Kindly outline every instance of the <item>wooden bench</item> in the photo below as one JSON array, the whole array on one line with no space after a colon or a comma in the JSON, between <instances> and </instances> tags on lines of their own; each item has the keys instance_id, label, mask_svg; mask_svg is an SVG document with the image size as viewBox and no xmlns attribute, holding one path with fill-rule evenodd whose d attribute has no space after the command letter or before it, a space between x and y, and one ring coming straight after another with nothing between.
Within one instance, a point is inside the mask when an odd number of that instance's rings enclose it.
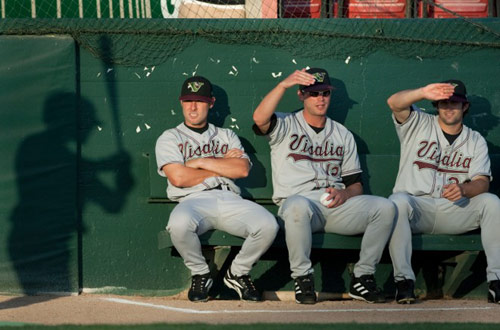
<instances>
[{"instance_id":1,"label":"wooden bench","mask_svg":"<svg viewBox=\"0 0 500 330\"><path fill-rule=\"evenodd\" d=\"M439 235L419 234L413 235L412 241L413 249L417 251L479 251L483 250L481 242L480 234L475 232L458 235ZM362 235L348 236L330 233L314 233L312 236L312 247L316 249L353 249L355 250L360 249ZM231 235L226 232L218 230L213 230L199 236L202 246L242 246L244 239ZM169 233L165 230L158 233L158 249L173 248ZM280 230L272 246L274 247L286 248L284 233Z\"/></svg>"}]
</instances>

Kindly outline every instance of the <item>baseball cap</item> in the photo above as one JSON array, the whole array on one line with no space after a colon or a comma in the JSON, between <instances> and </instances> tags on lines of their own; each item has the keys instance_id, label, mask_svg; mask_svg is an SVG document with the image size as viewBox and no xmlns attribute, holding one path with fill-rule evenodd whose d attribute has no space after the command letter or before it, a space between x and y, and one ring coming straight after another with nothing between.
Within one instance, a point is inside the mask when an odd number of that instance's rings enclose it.
<instances>
[{"instance_id":1,"label":"baseball cap","mask_svg":"<svg viewBox=\"0 0 500 330\"><path fill-rule=\"evenodd\" d=\"M182 86L181 90L181 94L178 100L184 101L188 100L193 101L200 101L210 103L213 101L212 96L212 85L209 80L201 76L194 76L185 80Z\"/></svg>"},{"instance_id":2,"label":"baseball cap","mask_svg":"<svg viewBox=\"0 0 500 330\"><path fill-rule=\"evenodd\" d=\"M299 85L299 89L305 92L315 91L332 90L333 88L330 83L330 81L328 73L326 70L319 68L311 68L307 70L306 71L306 72L311 74L315 77L315 81L314 84L308 86L304 85Z\"/></svg>"},{"instance_id":3,"label":"baseball cap","mask_svg":"<svg viewBox=\"0 0 500 330\"><path fill-rule=\"evenodd\" d=\"M453 95L448 98L449 101L468 103L466 88L463 82L459 80L447 80L442 82L443 83L447 83L452 85L455 86L454 92ZM436 105L438 101L436 101L432 104Z\"/></svg>"}]
</instances>

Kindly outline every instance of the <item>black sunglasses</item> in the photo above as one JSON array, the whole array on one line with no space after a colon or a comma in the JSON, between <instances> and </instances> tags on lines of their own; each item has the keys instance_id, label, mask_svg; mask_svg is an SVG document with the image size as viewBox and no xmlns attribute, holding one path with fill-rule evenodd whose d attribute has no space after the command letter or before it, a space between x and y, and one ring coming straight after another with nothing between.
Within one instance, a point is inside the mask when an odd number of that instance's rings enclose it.
<instances>
[{"instance_id":1,"label":"black sunglasses","mask_svg":"<svg viewBox=\"0 0 500 330\"><path fill-rule=\"evenodd\" d=\"M317 97L321 95L322 96L326 97L330 95L331 93L330 89L325 91L318 91L302 92L307 94L312 97Z\"/></svg>"}]
</instances>

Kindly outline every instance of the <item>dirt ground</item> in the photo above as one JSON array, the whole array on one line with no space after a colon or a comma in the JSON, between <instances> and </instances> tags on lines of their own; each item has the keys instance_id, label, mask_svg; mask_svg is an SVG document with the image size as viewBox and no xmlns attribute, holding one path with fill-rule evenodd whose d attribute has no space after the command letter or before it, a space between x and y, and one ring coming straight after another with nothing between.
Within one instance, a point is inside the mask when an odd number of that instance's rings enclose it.
<instances>
[{"instance_id":1,"label":"dirt ground","mask_svg":"<svg viewBox=\"0 0 500 330\"><path fill-rule=\"evenodd\" d=\"M252 303L235 300L214 300L204 303L192 303L183 297L149 297L83 294L78 296L24 296L20 297L0 296L0 322L18 322L50 325L61 324L133 324L156 323L207 323L211 324L234 323L330 323L349 322L368 323L443 322L477 322L500 323L500 305L489 303L485 300L436 300L420 301L411 305L399 305L393 302L382 304L369 304L353 300L321 301L314 305L298 305L291 298L284 301L266 301L259 303Z\"/></svg>"}]
</instances>

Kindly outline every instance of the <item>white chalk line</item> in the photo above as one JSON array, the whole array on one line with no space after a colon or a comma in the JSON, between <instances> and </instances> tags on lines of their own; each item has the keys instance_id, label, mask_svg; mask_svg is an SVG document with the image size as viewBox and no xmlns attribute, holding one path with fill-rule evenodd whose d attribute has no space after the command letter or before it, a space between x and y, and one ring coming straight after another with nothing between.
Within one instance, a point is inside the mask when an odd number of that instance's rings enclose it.
<instances>
[{"instance_id":1,"label":"white chalk line","mask_svg":"<svg viewBox=\"0 0 500 330\"><path fill-rule=\"evenodd\" d=\"M289 310L268 310L270 309L263 310L259 309L253 310L201 310L182 308L138 302L119 298L99 298L102 300L118 303L152 308L172 311L190 314L219 314L223 313L227 314L250 313L328 313L351 312L416 312L447 311L481 310L489 310L494 307L456 307L424 308L411 307L409 308L405 307L397 308L377 308L355 309L311 309Z\"/></svg>"}]
</instances>

